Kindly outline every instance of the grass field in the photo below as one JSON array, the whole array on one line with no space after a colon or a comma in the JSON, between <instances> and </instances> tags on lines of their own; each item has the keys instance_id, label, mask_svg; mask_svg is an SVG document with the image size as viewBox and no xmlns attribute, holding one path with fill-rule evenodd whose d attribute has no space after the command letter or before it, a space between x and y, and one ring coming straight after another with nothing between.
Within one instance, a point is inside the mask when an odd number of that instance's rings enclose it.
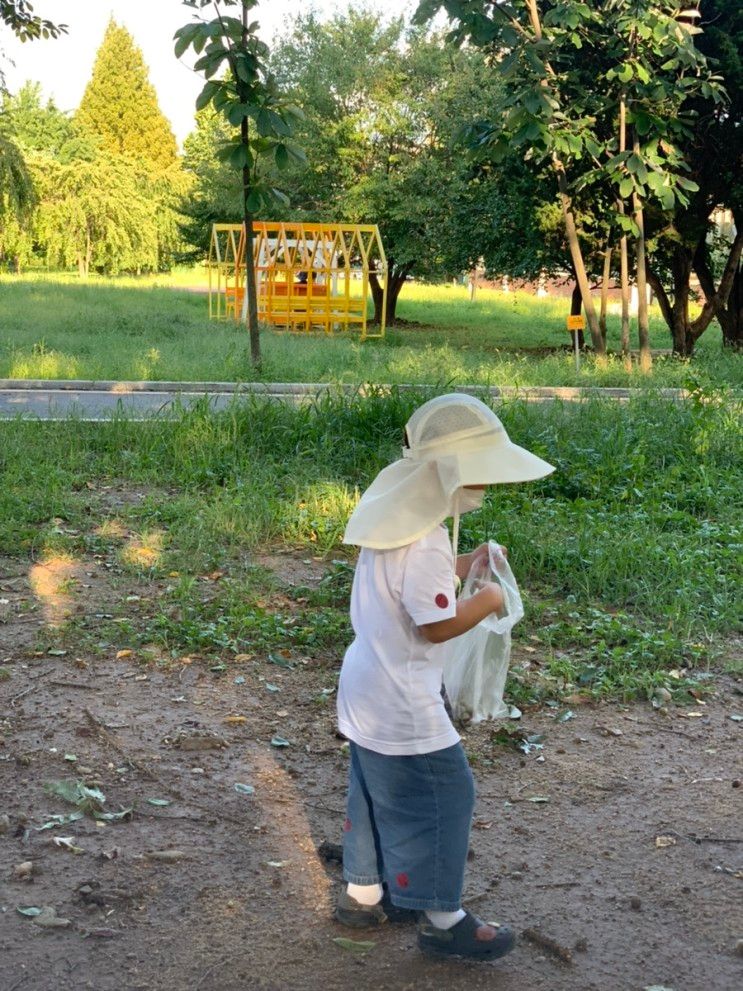
<instances>
[{"instance_id":1,"label":"grass field","mask_svg":"<svg viewBox=\"0 0 743 991\"><path fill-rule=\"evenodd\" d=\"M132 423L120 418L108 424L7 422L1 426L0 554L36 561L57 558L113 561L126 573L158 580L158 593L136 615L123 596L116 614L82 630L71 620L38 645L43 650L58 647L94 652L152 644L169 652L197 651L217 660L246 651L269 651L282 645L339 658L348 639L347 598L351 567L339 540L358 491L399 451L401 426L421 396L394 393L344 401L326 398L302 409L256 400L218 416L200 407L175 422ZM462 549L491 536L509 545L513 568L527 596L527 616L517 640L540 650L538 674L511 685L517 699L551 697L572 686L601 695L640 696L665 683L681 695L739 627L743 466L739 406L716 401L664 402L648 396L623 406L600 401L542 406L513 402L499 408L511 436L557 466L554 476L530 485L496 488L480 512L463 518ZM286 590L256 564L256 552L274 549L337 560L324 581L312 590ZM206 596L202 576L216 572L224 576Z\"/></svg>"},{"instance_id":2,"label":"grass field","mask_svg":"<svg viewBox=\"0 0 743 991\"><path fill-rule=\"evenodd\" d=\"M409 324L390 330L385 340L360 343L357 338L282 335L268 330L261 335L264 360L262 379L269 381L315 381L521 385L739 385L743 379L743 357L721 353L719 330L712 328L706 333L692 364L668 358L657 359L651 376L626 371L617 358L598 368L589 357L576 374L564 324L568 301L481 290L475 302L470 302L463 287L410 284L402 292L398 315ZM110 280L92 279L84 284L71 275L0 276L0 378L58 378L249 381L256 377L247 359L247 341L244 329L232 323L207 321L205 297L184 290L183 286L203 282L203 271L180 270L168 277ZM669 336L656 311L652 312L652 345L657 348L669 347ZM618 318L610 318L609 348L618 346Z\"/></svg>"}]
</instances>

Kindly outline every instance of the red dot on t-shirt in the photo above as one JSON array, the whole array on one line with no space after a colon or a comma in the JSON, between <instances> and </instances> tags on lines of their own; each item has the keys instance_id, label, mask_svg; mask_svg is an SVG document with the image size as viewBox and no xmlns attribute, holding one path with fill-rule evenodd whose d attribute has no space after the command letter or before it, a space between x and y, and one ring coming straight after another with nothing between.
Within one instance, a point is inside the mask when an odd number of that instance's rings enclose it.
<instances>
[{"instance_id":1,"label":"red dot on t-shirt","mask_svg":"<svg viewBox=\"0 0 743 991\"><path fill-rule=\"evenodd\" d=\"M442 593L438 593L435 598L435 602L437 606L443 609L449 605L449 601L447 596Z\"/></svg>"},{"instance_id":2,"label":"red dot on t-shirt","mask_svg":"<svg viewBox=\"0 0 743 991\"><path fill-rule=\"evenodd\" d=\"M344 823L343 827L343 831L346 832L350 832L352 828L352 824L351 820L347 818Z\"/></svg>"},{"instance_id":3,"label":"red dot on t-shirt","mask_svg":"<svg viewBox=\"0 0 743 991\"><path fill-rule=\"evenodd\" d=\"M407 873L401 873L396 876L397 885L401 888L407 888L409 884L409 879Z\"/></svg>"}]
</instances>

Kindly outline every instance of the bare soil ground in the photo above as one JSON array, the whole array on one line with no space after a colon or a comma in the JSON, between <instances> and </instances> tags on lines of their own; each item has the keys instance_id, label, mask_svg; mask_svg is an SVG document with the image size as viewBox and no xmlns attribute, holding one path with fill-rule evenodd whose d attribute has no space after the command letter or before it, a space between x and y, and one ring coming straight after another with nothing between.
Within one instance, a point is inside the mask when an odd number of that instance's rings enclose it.
<instances>
[{"instance_id":1,"label":"bare soil ground","mask_svg":"<svg viewBox=\"0 0 743 991\"><path fill-rule=\"evenodd\" d=\"M732 991L743 986L743 958L735 947L743 937L743 769L741 746L742 683L721 675L697 708L658 713L646 705L572 705L575 717L562 722L553 708L524 712L524 732L544 734L543 749L526 754L494 740L492 724L469 729L465 737L479 791L465 899L482 917L510 922L522 936L513 955L492 966L421 958L412 926L348 933L331 920L341 870L326 845L340 843L347 761L333 723L332 670L322 659L309 658L289 671L258 657L214 671L207 660L143 666L133 657L37 656L38 628L64 614L76 567L58 564L59 573L15 561L0 569L0 658L7 675L0 683L0 990L53 991L57 989L213 991L371 991L379 988L524 991L637 991L656 986L679 991ZM37 827L75 808L44 790L44 782L73 777L104 792L106 812L133 811L120 821L98 822L90 815L46 830ZM76 607L95 616L113 594L104 576L91 580ZM17 908L52 908L65 925L38 925L52 916L23 916ZM364 953L333 941L346 936L375 943ZM281 566L281 556L263 562Z\"/></svg>"}]
</instances>

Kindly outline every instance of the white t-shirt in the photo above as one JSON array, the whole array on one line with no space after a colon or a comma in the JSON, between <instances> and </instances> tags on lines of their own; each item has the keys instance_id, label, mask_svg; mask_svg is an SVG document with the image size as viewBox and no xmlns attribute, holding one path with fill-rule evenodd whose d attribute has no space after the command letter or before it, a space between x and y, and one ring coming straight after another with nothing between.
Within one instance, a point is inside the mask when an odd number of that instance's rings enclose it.
<instances>
[{"instance_id":1,"label":"white t-shirt","mask_svg":"<svg viewBox=\"0 0 743 991\"><path fill-rule=\"evenodd\" d=\"M452 550L445 527L441 526L408 546L391 550L361 549L351 593L351 620L356 637L345 653L338 689L338 720L340 731L356 744L379 753L391 755L412 755L437 751L456 744L460 738L447 715L441 695L444 644L430 644L418 631L418 626L456 616L455 573Z\"/></svg>"}]
</instances>

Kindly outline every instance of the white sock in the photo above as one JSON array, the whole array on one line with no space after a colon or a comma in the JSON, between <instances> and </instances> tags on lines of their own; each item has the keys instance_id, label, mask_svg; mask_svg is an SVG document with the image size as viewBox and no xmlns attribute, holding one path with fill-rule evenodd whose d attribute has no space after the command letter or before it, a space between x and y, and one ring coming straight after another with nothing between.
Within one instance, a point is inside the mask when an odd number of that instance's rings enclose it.
<instances>
[{"instance_id":1,"label":"white sock","mask_svg":"<svg viewBox=\"0 0 743 991\"><path fill-rule=\"evenodd\" d=\"M377 904L381 901L383 894L382 884L378 883L367 885L361 885L348 882L347 887L347 894L360 904L366 906L372 906Z\"/></svg>"},{"instance_id":2,"label":"white sock","mask_svg":"<svg viewBox=\"0 0 743 991\"><path fill-rule=\"evenodd\" d=\"M452 912L434 911L425 910L425 914L434 927L446 930L450 929L467 915L464 909L460 909Z\"/></svg>"}]
</instances>

